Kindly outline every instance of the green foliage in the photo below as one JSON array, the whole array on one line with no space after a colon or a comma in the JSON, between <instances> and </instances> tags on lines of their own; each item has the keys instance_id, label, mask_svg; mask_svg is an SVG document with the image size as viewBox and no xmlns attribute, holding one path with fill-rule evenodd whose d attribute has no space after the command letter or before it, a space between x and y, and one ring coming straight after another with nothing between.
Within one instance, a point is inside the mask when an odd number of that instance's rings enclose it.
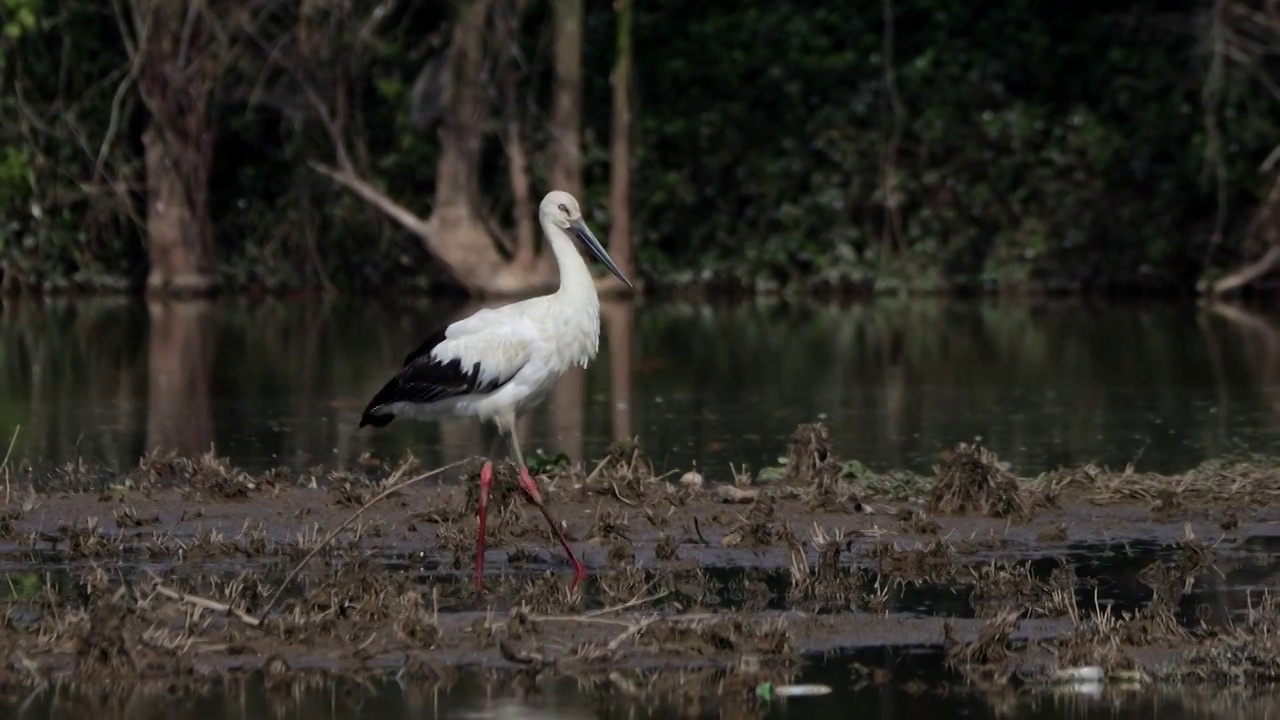
<instances>
[{"instance_id":1,"label":"green foliage","mask_svg":"<svg viewBox=\"0 0 1280 720\"><path fill-rule=\"evenodd\" d=\"M633 193L638 266L656 284L835 285L881 289L1187 287L1202 273L1219 204L1201 104L1204 58L1197 54L1205 2L1091 2L1068 7L1022 0L986 5L927 0L896 0L892 67L903 113L896 118L889 99L881 3L741 3L650 0L635 6L636 112ZM5 282L48 288L123 284L142 276L140 136L147 114L127 91L118 106L119 134L98 162L127 60L109 7L89 1L0 0L0 115L0 162L0 270ZM257 60L231 74L214 119L218 134L213 183L219 261L230 284L284 290L330 284L348 290L429 287L437 273L418 240L307 165L335 159L330 137L295 86L263 79ZM305 18L323 30L306 71L346 93L343 122L358 163L390 195L420 215L430 213L437 131L414 124L415 83L425 63L442 53L450 20L439 7L400 2L374 33L335 16ZM1245 227L1265 185L1256 168L1280 137L1280 116L1263 82L1232 69L1220 109L1228 232L1214 259L1225 264L1241 258ZM613 9L589 3L585 20L584 207L606 234L610 81L615 41ZM549 10L535 3L522 24L523 112L535 195L545 189L550 77ZM484 153L483 197L500 222L509 222L512 205L497 117ZM280 32L301 22L284 4L264 29ZM374 6L359 0L354 16Z\"/></svg>"},{"instance_id":2,"label":"green foliage","mask_svg":"<svg viewBox=\"0 0 1280 720\"><path fill-rule=\"evenodd\" d=\"M41 8L41 0L0 0L0 19L0 31L7 40L18 40L26 33L36 28Z\"/></svg>"},{"instance_id":3,"label":"green foliage","mask_svg":"<svg viewBox=\"0 0 1280 720\"><path fill-rule=\"evenodd\" d=\"M0 287L23 286L46 290L65 290L79 287L120 288L138 275L144 260L129 204L119 201L136 169L135 150L122 139L105 149L102 169L122 182L114 186L96 172L97 158L111 115L111 106L125 63L114 21L97 3L43 3L36 0L0 0L5 30L0 52L0 149Z\"/></svg>"},{"instance_id":4,"label":"green foliage","mask_svg":"<svg viewBox=\"0 0 1280 720\"><path fill-rule=\"evenodd\" d=\"M1204 122L1199 110L1200 78L1193 37L1169 27L1180 20L1189 32L1200 4L1092 3L1065 9L1025 0L968 6L931 0L897 3L894 70L904 111L895 165L902 237L886 236L883 179L891 124L878 2L808 12L796 1L731 11L716 3L694 5L658 0L641 6L637 45L653 59L642 64L642 141L635 185L643 189L643 266L682 283L718 277L754 286L800 279L845 283L874 278L879 285L945 286L1038 285L1043 286L1184 285L1200 270L1214 210L1213 190L1201 182ZM1249 208L1261 187L1252 167L1280 137L1280 124L1263 87L1237 82L1234 87L1251 109L1232 120L1230 155L1247 163L1231 170L1230 206ZM1232 229L1238 237L1247 213Z\"/></svg>"}]
</instances>

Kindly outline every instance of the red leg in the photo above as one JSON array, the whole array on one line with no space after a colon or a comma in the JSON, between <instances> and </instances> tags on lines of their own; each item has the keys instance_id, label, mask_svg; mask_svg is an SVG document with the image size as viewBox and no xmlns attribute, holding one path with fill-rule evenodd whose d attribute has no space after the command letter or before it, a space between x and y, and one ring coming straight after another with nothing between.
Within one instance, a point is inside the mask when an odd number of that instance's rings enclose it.
<instances>
[{"instance_id":1,"label":"red leg","mask_svg":"<svg viewBox=\"0 0 1280 720\"><path fill-rule=\"evenodd\" d=\"M520 485L529 498L541 512L555 534L574 567L575 574L571 587L577 586L586 576L586 571L569 546L559 523L554 520L543 504L537 485L530 475L526 467L522 464L520 470Z\"/></svg>"},{"instance_id":2,"label":"red leg","mask_svg":"<svg viewBox=\"0 0 1280 720\"><path fill-rule=\"evenodd\" d=\"M476 544L475 575L475 583L477 591L483 592L485 588L483 576L484 572L484 561L486 526L487 504L493 476L493 465L491 461L486 461L481 470L480 477L480 490L478 506L478 530Z\"/></svg>"}]
</instances>

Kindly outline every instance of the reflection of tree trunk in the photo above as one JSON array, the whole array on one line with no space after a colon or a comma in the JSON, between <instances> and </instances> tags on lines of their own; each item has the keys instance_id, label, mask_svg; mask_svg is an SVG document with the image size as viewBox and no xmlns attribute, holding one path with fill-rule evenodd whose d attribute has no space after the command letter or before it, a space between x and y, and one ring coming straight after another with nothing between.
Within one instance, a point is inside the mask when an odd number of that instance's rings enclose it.
<instances>
[{"instance_id":1,"label":"reflection of tree trunk","mask_svg":"<svg viewBox=\"0 0 1280 720\"><path fill-rule=\"evenodd\" d=\"M1241 307L1222 303L1213 303L1208 307L1212 312L1228 321L1248 339L1261 344L1260 352L1250 352L1250 363L1253 367L1257 386L1261 388L1270 387L1280 383L1280 330L1272 320ZM1280 399L1273 397L1270 402L1273 411L1280 411Z\"/></svg>"},{"instance_id":2,"label":"reflection of tree trunk","mask_svg":"<svg viewBox=\"0 0 1280 720\"><path fill-rule=\"evenodd\" d=\"M631 50L631 0L616 0L617 22L616 58L611 80L612 86L612 107L610 165L610 217L609 252L621 270L630 277L633 273L630 218L630 143L631 123L630 90L632 69Z\"/></svg>"},{"instance_id":3,"label":"reflection of tree trunk","mask_svg":"<svg viewBox=\"0 0 1280 720\"><path fill-rule=\"evenodd\" d=\"M1217 428L1219 437L1225 439L1227 435L1227 428L1231 414L1230 403L1221 346L1205 312L1197 313L1197 325L1205 342L1205 346L1212 370L1217 398L1216 415Z\"/></svg>"},{"instance_id":4,"label":"reflection of tree trunk","mask_svg":"<svg viewBox=\"0 0 1280 720\"><path fill-rule=\"evenodd\" d=\"M904 341L901 331L895 327L886 330L887 337L883 338L885 364L883 369L884 407L886 415L885 425L890 439L897 440L901 438L901 431L905 401L906 371L904 357Z\"/></svg>"},{"instance_id":5,"label":"reflection of tree trunk","mask_svg":"<svg viewBox=\"0 0 1280 720\"><path fill-rule=\"evenodd\" d=\"M574 464L583 462L583 441L584 417L586 410L586 372L583 368L575 367L565 372L557 382L552 392L549 404L550 425L557 450L566 454Z\"/></svg>"},{"instance_id":6,"label":"reflection of tree trunk","mask_svg":"<svg viewBox=\"0 0 1280 720\"><path fill-rule=\"evenodd\" d=\"M601 309L607 335L610 358L610 383L612 426L612 436L615 441L628 439L634 437L632 395L634 305L630 302L608 301L603 303Z\"/></svg>"},{"instance_id":7,"label":"reflection of tree trunk","mask_svg":"<svg viewBox=\"0 0 1280 720\"><path fill-rule=\"evenodd\" d=\"M583 0L554 0L554 63L555 75L552 114L550 124L552 139L549 177L552 188L562 190L580 197L582 189L581 155L582 53Z\"/></svg>"},{"instance_id":8,"label":"reflection of tree trunk","mask_svg":"<svg viewBox=\"0 0 1280 720\"><path fill-rule=\"evenodd\" d=\"M189 454L208 451L213 441L213 422L211 402L214 341L212 306L204 301L165 302L153 301L148 303L150 322L148 341L148 395L146 445L148 450L172 451Z\"/></svg>"},{"instance_id":9,"label":"reflection of tree trunk","mask_svg":"<svg viewBox=\"0 0 1280 720\"><path fill-rule=\"evenodd\" d=\"M482 455L489 450L485 438L485 429L478 421L460 419L439 421L440 455L440 464L446 464L463 460L472 456ZM427 432L429 425L422 428Z\"/></svg>"}]
</instances>

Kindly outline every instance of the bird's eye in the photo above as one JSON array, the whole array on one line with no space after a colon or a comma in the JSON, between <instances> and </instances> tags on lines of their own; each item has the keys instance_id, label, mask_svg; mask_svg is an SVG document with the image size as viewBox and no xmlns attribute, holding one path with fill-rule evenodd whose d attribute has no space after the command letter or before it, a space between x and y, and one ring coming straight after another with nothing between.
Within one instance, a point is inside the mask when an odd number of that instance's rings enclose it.
<instances>
[{"instance_id":1,"label":"bird's eye","mask_svg":"<svg viewBox=\"0 0 1280 720\"><path fill-rule=\"evenodd\" d=\"M570 212L565 204L559 204L559 209L563 212L567 214Z\"/></svg>"}]
</instances>

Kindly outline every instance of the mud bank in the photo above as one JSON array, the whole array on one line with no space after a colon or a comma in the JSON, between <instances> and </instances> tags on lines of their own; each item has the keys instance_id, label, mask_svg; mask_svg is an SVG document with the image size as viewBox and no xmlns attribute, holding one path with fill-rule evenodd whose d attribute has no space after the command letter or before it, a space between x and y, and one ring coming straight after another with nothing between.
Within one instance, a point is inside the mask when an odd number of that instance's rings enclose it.
<instances>
[{"instance_id":1,"label":"mud bank","mask_svg":"<svg viewBox=\"0 0 1280 720\"><path fill-rule=\"evenodd\" d=\"M19 696L44 683L155 682L175 693L257 673L269 690L327 678L394 678L449 684L462 673L495 673L507 684L566 674L624 694L663 693L679 706L756 708L760 684L786 682L821 655L884 647L933 647L953 675L988 690L1087 677L1138 684L1266 682L1280 672L1280 608L1270 596L1280 539L1280 466L1265 461L1212 463L1172 477L1086 466L1020 478L984 448L961 445L943 454L933 475L875 474L832 455L822 426L801 426L784 465L712 486L693 473L659 478L636 446L619 446L588 468L548 467L539 474L544 495L592 575L572 590L564 559L536 509L521 501L511 467L500 468L489 512L486 594L472 587L477 461L453 478L371 460L358 471L284 470L251 476L216 457L148 457L124 473L85 466L5 468L0 498L0 597L2 604L0 686Z\"/></svg>"}]
</instances>

